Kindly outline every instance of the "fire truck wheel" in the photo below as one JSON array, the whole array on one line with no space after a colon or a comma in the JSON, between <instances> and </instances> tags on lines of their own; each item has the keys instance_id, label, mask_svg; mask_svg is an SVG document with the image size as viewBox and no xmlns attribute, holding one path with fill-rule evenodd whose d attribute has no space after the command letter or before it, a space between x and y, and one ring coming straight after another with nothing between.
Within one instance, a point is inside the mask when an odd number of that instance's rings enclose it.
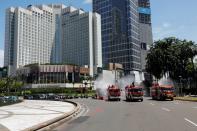
<instances>
[{"instance_id":1,"label":"fire truck wheel","mask_svg":"<svg viewBox=\"0 0 197 131\"><path fill-rule=\"evenodd\" d=\"M171 101L175 100L173 99L175 98L171 98Z\"/></svg>"},{"instance_id":2,"label":"fire truck wheel","mask_svg":"<svg viewBox=\"0 0 197 131\"><path fill-rule=\"evenodd\" d=\"M143 102L143 99L141 99L141 102Z\"/></svg>"},{"instance_id":3,"label":"fire truck wheel","mask_svg":"<svg viewBox=\"0 0 197 131\"><path fill-rule=\"evenodd\" d=\"M111 100L109 96L108 99L109 102Z\"/></svg>"},{"instance_id":4,"label":"fire truck wheel","mask_svg":"<svg viewBox=\"0 0 197 131\"><path fill-rule=\"evenodd\" d=\"M128 97L126 95L126 101L128 101Z\"/></svg>"}]
</instances>

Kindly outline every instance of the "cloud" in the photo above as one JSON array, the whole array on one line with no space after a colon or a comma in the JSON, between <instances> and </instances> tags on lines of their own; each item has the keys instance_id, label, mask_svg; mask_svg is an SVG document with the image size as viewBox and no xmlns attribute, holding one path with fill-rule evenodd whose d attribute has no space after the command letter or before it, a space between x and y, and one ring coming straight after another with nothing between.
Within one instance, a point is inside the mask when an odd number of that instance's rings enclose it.
<instances>
[{"instance_id":1,"label":"cloud","mask_svg":"<svg viewBox=\"0 0 197 131\"><path fill-rule=\"evenodd\" d=\"M157 40L162 39L168 37L176 37L180 39L185 39L195 41L197 44L197 37L196 39L197 30L197 26L191 25L179 25L173 24L166 22L163 23L157 26L153 26L153 36L154 40Z\"/></svg>"},{"instance_id":2,"label":"cloud","mask_svg":"<svg viewBox=\"0 0 197 131\"><path fill-rule=\"evenodd\" d=\"M0 67L4 66L3 65L4 59L4 50L0 49Z\"/></svg>"},{"instance_id":3,"label":"cloud","mask_svg":"<svg viewBox=\"0 0 197 131\"><path fill-rule=\"evenodd\" d=\"M173 29L171 24L167 22L165 22L160 25L162 26L153 27L153 32L154 40L162 39L166 37L173 36L175 33L176 35L176 30Z\"/></svg>"},{"instance_id":4,"label":"cloud","mask_svg":"<svg viewBox=\"0 0 197 131\"><path fill-rule=\"evenodd\" d=\"M161 25L165 28L168 28L172 25L170 23L166 22Z\"/></svg>"},{"instance_id":5,"label":"cloud","mask_svg":"<svg viewBox=\"0 0 197 131\"><path fill-rule=\"evenodd\" d=\"M82 3L87 4L91 4L92 2L92 0L84 0L84 2Z\"/></svg>"}]
</instances>

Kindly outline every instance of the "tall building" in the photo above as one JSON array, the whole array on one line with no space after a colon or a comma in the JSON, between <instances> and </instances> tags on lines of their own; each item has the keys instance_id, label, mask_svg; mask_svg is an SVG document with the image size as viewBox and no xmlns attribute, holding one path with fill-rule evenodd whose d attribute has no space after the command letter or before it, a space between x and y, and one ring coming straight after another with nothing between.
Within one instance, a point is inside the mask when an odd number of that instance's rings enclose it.
<instances>
[{"instance_id":1,"label":"tall building","mask_svg":"<svg viewBox=\"0 0 197 131\"><path fill-rule=\"evenodd\" d=\"M58 63L62 63L62 12L65 7L66 9L66 6L62 4L49 4L51 5L47 5L52 8L55 21L55 34L54 39L55 37L55 43L52 48L52 50L51 63L55 64Z\"/></svg>"},{"instance_id":2,"label":"tall building","mask_svg":"<svg viewBox=\"0 0 197 131\"><path fill-rule=\"evenodd\" d=\"M150 46L153 42L152 32L151 19L151 13L150 4L150 0L138 0L138 4L139 6L138 10L139 14L139 21L140 25L139 23L140 34L141 50L141 67L143 71L145 70L146 60L147 53L149 48L150 48Z\"/></svg>"},{"instance_id":3,"label":"tall building","mask_svg":"<svg viewBox=\"0 0 197 131\"><path fill-rule=\"evenodd\" d=\"M90 75L93 75L92 76L97 73L96 72L97 67L102 67L102 62L101 41L101 19L99 14L90 12L85 12L81 9L76 9L73 7L68 7L64 9L63 8L62 21L62 32L63 30L62 39L62 62L66 64L75 64L81 66L82 66L86 65L90 67Z\"/></svg>"},{"instance_id":4,"label":"tall building","mask_svg":"<svg viewBox=\"0 0 197 131\"><path fill-rule=\"evenodd\" d=\"M104 64L113 63L119 63L123 64L124 68L125 69L127 73L133 71L141 71L141 46L140 44L139 25L138 0L93 0L93 11L98 13L101 14L102 36L102 44L103 62Z\"/></svg>"},{"instance_id":5,"label":"tall building","mask_svg":"<svg viewBox=\"0 0 197 131\"><path fill-rule=\"evenodd\" d=\"M9 66L9 74L14 74L17 68L22 67L29 64L36 63L44 64L45 63L50 63L51 59L51 51L52 47L55 43L54 44L55 26L55 21L53 16L53 12L52 8L49 7L44 5L39 6L35 6L29 5L26 9L19 7L15 8L11 7L6 10L6 15L5 38L5 47L4 62L4 66Z\"/></svg>"},{"instance_id":6,"label":"tall building","mask_svg":"<svg viewBox=\"0 0 197 131\"><path fill-rule=\"evenodd\" d=\"M90 69L90 74L93 76L97 68L102 66L101 33L101 19L99 14L89 12L85 12L81 9L76 9L72 7L67 7L61 4L51 4L49 5L30 5L26 8L19 7L15 8L11 7L6 10L5 42L4 66L9 66L9 75L15 74L17 69L26 65L38 63L41 64L51 63L55 64L56 63L60 64L62 63L73 64L83 66L87 65Z\"/></svg>"}]
</instances>

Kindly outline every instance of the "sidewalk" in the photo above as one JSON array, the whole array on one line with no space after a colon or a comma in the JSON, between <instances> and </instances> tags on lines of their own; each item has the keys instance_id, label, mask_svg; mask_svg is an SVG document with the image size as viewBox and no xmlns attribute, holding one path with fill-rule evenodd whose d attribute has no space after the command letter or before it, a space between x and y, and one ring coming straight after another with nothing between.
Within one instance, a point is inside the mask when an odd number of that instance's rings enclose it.
<instances>
[{"instance_id":1,"label":"sidewalk","mask_svg":"<svg viewBox=\"0 0 197 131\"><path fill-rule=\"evenodd\" d=\"M75 107L73 104L65 102L53 101L41 101L29 100L25 100L25 101L21 103L8 106L0 107L0 131L7 131L8 129L12 131L16 131L23 130L30 127L37 125L44 122L55 118L67 113L71 112Z\"/></svg>"}]
</instances>

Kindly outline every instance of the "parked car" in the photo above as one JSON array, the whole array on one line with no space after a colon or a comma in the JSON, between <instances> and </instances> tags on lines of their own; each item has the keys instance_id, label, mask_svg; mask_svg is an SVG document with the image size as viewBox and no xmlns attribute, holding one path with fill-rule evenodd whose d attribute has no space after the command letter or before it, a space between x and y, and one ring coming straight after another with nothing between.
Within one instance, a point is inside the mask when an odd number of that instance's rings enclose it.
<instances>
[{"instance_id":1,"label":"parked car","mask_svg":"<svg viewBox=\"0 0 197 131\"><path fill-rule=\"evenodd\" d=\"M25 94L24 99L27 99L32 100L33 98L33 96L31 95L26 95Z\"/></svg>"},{"instance_id":2,"label":"parked car","mask_svg":"<svg viewBox=\"0 0 197 131\"><path fill-rule=\"evenodd\" d=\"M34 94L33 97L34 100L39 100L40 98L39 94Z\"/></svg>"},{"instance_id":3,"label":"parked car","mask_svg":"<svg viewBox=\"0 0 197 131\"><path fill-rule=\"evenodd\" d=\"M5 101L8 102L14 102L18 101L18 97L16 96L4 96Z\"/></svg>"},{"instance_id":4,"label":"parked car","mask_svg":"<svg viewBox=\"0 0 197 131\"><path fill-rule=\"evenodd\" d=\"M47 98L48 97L44 94L38 94L40 100L41 99L42 100Z\"/></svg>"},{"instance_id":5,"label":"parked car","mask_svg":"<svg viewBox=\"0 0 197 131\"><path fill-rule=\"evenodd\" d=\"M55 100L56 95L52 93L48 93L50 94L47 94L47 99L50 100Z\"/></svg>"},{"instance_id":6,"label":"parked car","mask_svg":"<svg viewBox=\"0 0 197 131\"><path fill-rule=\"evenodd\" d=\"M5 97L0 97L0 103L6 103Z\"/></svg>"}]
</instances>

